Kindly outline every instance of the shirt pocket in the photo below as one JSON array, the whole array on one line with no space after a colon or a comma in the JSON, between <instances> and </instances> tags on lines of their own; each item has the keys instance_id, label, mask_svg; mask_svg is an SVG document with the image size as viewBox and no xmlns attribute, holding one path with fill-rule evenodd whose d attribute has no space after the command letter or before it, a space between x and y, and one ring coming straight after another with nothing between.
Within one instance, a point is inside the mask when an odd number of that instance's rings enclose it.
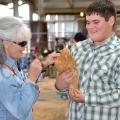
<instances>
[{"instance_id":1,"label":"shirt pocket","mask_svg":"<svg viewBox=\"0 0 120 120\"><path fill-rule=\"evenodd\" d=\"M94 82L95 81L101 82L99 81L104 82L108 82L109 78L110 70L110 64L107 62L104 63L104 64L97 62L96 62L94 66L93 66L91 78Z\"/></svg>"},{"instance_id":2,"label":"shirt pocket","mask_svg":"<svg viewBox=\"0 0 120 120\"><path fill-rule=\"evenodd\" d=\"M98 63L95 63L97 64L93 67L92 71L93 70L91 77L91 85L90 83L91 88L94 88L93 92L95 89L95 92L97 88L97 92L100 91L98 92L106 91L110 89L110 83L111 85L110 79L111 81L110 76L110 65L109 67L108 63L106 63L102 65Z\"/></svg>"}]
</instances>

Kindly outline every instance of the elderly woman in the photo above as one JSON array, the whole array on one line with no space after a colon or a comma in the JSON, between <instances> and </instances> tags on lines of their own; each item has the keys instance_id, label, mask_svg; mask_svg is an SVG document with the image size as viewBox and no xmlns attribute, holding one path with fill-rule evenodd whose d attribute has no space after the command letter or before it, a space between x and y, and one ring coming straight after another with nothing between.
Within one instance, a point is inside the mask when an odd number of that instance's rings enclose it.
<instances>
[{"instance_id":1,"label":"elderly woman","mask_svg":"<svg viewBox=\"0 0 120 120\"><path fill-rule=\"evenodd\" d=\"M42 69L42 66L40 60L36 59L31 63L28 71L28 75L27 76L22 72L18 70L17 64L17 60L21 58L27 43L27 41L31 39L31 33L28 27L19 19L15 17L2 17L4 18L0 18L0 120L33 120L32 109L33 104L35 103L39 95L39 91L36 87L36 81L41 73ZM58 54L57 53L53 53L43 62L45 67L46 66L50 64L53 64Z\"/></svg>"}]
</instances>

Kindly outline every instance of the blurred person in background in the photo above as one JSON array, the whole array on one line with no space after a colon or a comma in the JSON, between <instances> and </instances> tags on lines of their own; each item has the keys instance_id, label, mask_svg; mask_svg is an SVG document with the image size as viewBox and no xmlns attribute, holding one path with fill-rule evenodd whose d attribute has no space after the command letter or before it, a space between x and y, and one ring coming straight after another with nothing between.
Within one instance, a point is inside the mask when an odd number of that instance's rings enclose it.
<instances>
[{"instance_id":1,"label":"blurred person in background","mask_svg":"<svg viewBox=\"0 0 120 120\"><path fill-rule=\"evenodd\" d=\"M77 44L75 43L80 42L86 39L86 36L81 32L77 32L74 36L73 38L66 40L66 44L65 47L70 49L72 45Z\"/></svg>"},{"instance_id":2,"label":"blurred person in background","mask_svg":"<svg viewBox=\"0 0 120 120\"><path fill-rule=\"evenodd\" d=\"M32 107L36 101L39 95L39 91L36 86L36 82L43 68L42 65L47 66L54 63L55 59L58 54L54 53L47 57L45 61L41 62L40 61L40 60L36 58L30 65L28 71L28 75L24 74L23 72L18 70L17 63L17 62L22 56L24 51L27 44L27 41L31 39L31 34L30 30L22 21L22 20L16 17L3 17L1 18L0 19L0 120L33 120Z\"/></svg>"},{"instance_id":3,"label":"blurred person in background","mask_svg":"<svg viewBox=\"0 0 120 120\"><path fill-rule=\"evenodd\" d=\"M72 45L76 44L78 42L82 41L86 39L86 36L81 32L79 32L75 34L73 38L73 39L70 40L71 44Z\"/></svg>"},{"instance_id":4,"label":"blurred person in background","mask_svg":"<svg viewBox=\"0 0 120 120\"><path fill-rule=\"evenodd\" d=\"M79 92L74 92L74 90L72 87L68 87L69 82L73 79L74 79L73 74L72 72L68 70L64 72L61 74L57 74L55 86L62 98L70 98L69 112L68 116L68 120L120 120L120 65L120 44L119 39L116 35L115 32L116 14L115 7L111 1L109 0L97 0L92 3L87 7L86 12L86 27L88 32L89 38L83 41L84 42L79 42L72 46L71 50L71 54L76 62L76 65L78 69L79 75L79 79L78 84Z\"/></svg>"},{"instance_id":5,"label":"blurred person in background","mask_svg":"<svg viewBox=\"0 0 120 120\"><path fill-rule=\"evenodd\" d=\"M116 28L116 33L117 37L119 37L120 39L120 26L119 24Z\"/></svg>"},{"instance_id":6,"label":"blurred person in background","mask_svg":"<svg viewBox=\"0 0 120 120\"><path fill-rule=\"evenodd\" d=\"M77 42L82 41L86 39L86 36L81 32L77 32L79 33L76 33L74 37L74 41Z\"/></svg>"}]
</instances>

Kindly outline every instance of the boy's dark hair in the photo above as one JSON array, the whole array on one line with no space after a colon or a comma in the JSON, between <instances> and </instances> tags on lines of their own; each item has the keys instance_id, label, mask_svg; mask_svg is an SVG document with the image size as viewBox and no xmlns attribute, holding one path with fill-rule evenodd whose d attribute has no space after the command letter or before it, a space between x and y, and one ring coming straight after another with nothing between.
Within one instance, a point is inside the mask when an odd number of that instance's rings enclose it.
<instances>
[{"instance_id":1,"label":"boy's dark hair","mask_svg":"<svg viewBox=\"0 0 120 120\"><path fill-rule=\"evenodd\" d=\"M86 39L85 35L84 35L80 32L79 32L75 34L74 39L76 42L82 41Z\"/></svg>"},{"instance_id":2,"label":"boy's dark hair","mask_svg":"<svg viewBox=\"0 0 120 120\"><path fill-rule=\"evenodd\" d=\"M98 0L94 2L87 7L86 11L86 15L97 14L105 18L106 21L108 21L111 16L114 16L115 18L115 22L116 20L116 12L114 4L109 0Z\"/></svg>"}]
</instances>

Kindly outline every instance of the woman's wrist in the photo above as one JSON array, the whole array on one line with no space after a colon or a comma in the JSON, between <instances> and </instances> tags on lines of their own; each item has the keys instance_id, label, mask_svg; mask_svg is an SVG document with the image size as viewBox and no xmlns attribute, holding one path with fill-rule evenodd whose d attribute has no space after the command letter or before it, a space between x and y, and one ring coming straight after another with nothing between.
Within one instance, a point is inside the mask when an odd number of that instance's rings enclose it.
<instances>
[{"instance_id":1,"label":"woman's wrist","mask_svg":"<svg viewBox=\"0 0 120 120\"><path fill-rule=\"evenodd\" d=\"M42 73L46 71L47 66L45 60L42 60L41 63L42 69Z\"/></svg>"},{"instance_id":2,"label":"woman's wrist","mask_svg":"<svg viewBox=\"0 0 120 120\"><path fill-rule=\"evenodd\" d=\"M45 68L48 66L48 63L46 59L45 59L41 61L41 65L44 69Z\"/></svg>"}]
</instances>

